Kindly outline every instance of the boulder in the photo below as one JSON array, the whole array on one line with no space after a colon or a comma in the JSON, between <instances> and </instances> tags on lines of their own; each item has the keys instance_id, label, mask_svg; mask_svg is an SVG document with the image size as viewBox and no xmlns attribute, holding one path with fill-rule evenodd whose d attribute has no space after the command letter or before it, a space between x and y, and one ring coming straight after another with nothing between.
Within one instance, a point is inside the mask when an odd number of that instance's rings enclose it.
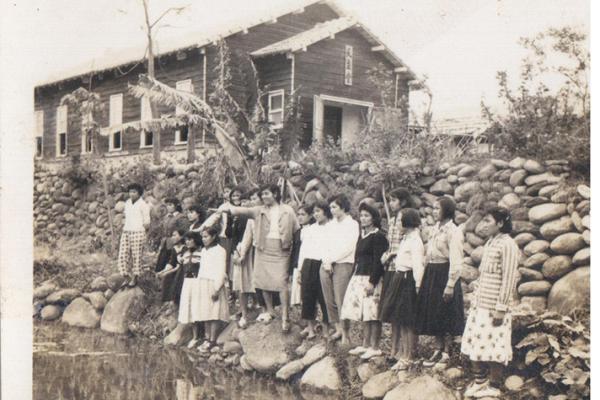
<instances>
[{"instance_id":1,"label":"boulder","mask_svg":"<svg viewBox=\"0 0 600 400\"><path fill-rule=\"evenodd\" d=\"M483 218L483 213L479 211L476 211L471 214L466 222L465 221L464 230L466 232L474 232L477 226Z\"/></svg>"},{"instance_id":2,"label":"boulder","mask_svg":"<svg viewBox=\"0 0 600 400\"><path fill-rule=\"evenodd\" d=\"M49 281L45 281L47 282L42 283L39 287L34 290L33 295L33 299L35 300L39 299L43 299L47 297L58 289L58 286L54 283Z\"/></svg>"},{"instance_id":3,"label":"boulder","mask_svg":"<svg viewBox=\"0 0 600 400\"><path fill-rule=\"evenodd\" d=\"M51 321L56 319L60 317L61 313L61 308L55 305L45 305L41 310L41 311L40 315L42 320L47 321Z\"/></svg>"},{"instance_id":4,"label":"boulder","mask_svg":"<svg viewBox=\"0 0 600 400\"><path fill-rule=\"evenodd\" d=\"M81 296L83 297L91 303L94 308L101 311L105 308L107 301L103 293L99 291L89 293L85 293Z\"/></svg>"},{"instance_id":5,"label":"boulder","mask_svg":"<svg viewBox=\"0 0 600 400\"><path fill-rule=\"evenodd\" d=\"M485 240L473 233L469 232L465 234L465 237L466 241L474 247L483 246L481 245L485 244Z\"/></svg>"},{"instance_id":6,"label":"boulder","mask_svg":"<svg viewBox=\"0 0 600 400\"><path fill-rule=\"evenodd\" d=\"M451 184L445 179L441 179L437 181L429 188L429 191L433 194L438 195L451 194L455 191L454 190Z\"/></svg>"},{"instance_id":7,"label":"boulder","mask_svg":"<svg viewBox=\"0 0 600 400\"><path fill-rule=\"evenodd\" d=\"M309 349L302 358L301 360L304 366L309 366L313 364L324 357L327 353L326 347L324 343L318 343Z\"/></svg>"},{"instance_id":8,"label":"boulder","mask_svg":"<svg viewBox=\"0 0 600 400\"><path fill-rule=\"evenodd\" d=\"M591 191L589 186L582 184L581 184L577 186L577 191L580 196L587 200L589 200L591 196Z\"/></svg>"},{"instance_id":9,"label":"boulder","mask_svg":"<svg viewBox=\"0 0 600 400\"><path fill-rule=\"evenodd\" d=\"M581 201L577 204L576 209L581 215L589 214L590 210L590 201L588 200L584 200L582 201Z\"/></svg>"},{"instance_id":10,"label":"boulder","mask_svg":"<svg viewBox=\"0 0 600 400\"><path fill-rule=\"evenodd\" d=\"M61 303L65 304L69 303L74 299L80 296L81 292L76 289L61 289L49 295L46 299L46 303Z\"/></svg>"},{"instance_id":11,"label":"boulder","mask_svg":"<svg viewBox=\"0 0 600 400\"><path fill-rule=\"evenodd\" d=\"M509 193L505 195L504 195L500 201L499 202L499 206L506 208L509 210L512 210L516 208L520 205L521 201L521 199L517 194L513 193Z\"/></svg>"},{"instance_id":12,"label":"boulder","mask_svg":"<svg viewBox=\"0 0 600 400\"><path fill-rule=\"evenodd\" d=\"M377 374L371 377L362 388L362 394L364 398L369 399L380 399L384 397L386 393L396 386L399 382L397 376L397 374L393 371L389 370L384 372Z\"/></svg>"},{"instance_id":13,"label":"boulder","mask_svg":"<svg viewBox=\"0 0 600 400\"><path fill-rule=\"evenodd\" d=\"M223 344L223 352L229 353L232 354L241 354L243 353L243 349L240 343L236 341L228 341Z\"/></svg>"},{"instance_id":14,"label":"boulder","mask_svg":"<svg viewBox=\"0 0 600 400\"><path fill-rule=\"evenodd\" d=\"M90 290L93 291L101 291L103 292L105 291L109 288L106 277L97 277L91 282L90 286Z\"/></svg>"},{"instance_id":15,"label":"boulder","mask_svg":"<svg viewBox=\"0 0 600 400\"><path fill-rule=\"evenodd\" d=\"M526 161L525 159L521 157L517 157L509 162L509 164L510 168L515 169L523 168L524 165Z\"/></svg>"},{"instance_id":16,"label":"boulder","mask_svg":"<svg viewBox=\"0 0 600 400\"><path fill-rule=\"evenodd\" d=\"M420 178L419 178L418 182L419 186L424 187L429 187L435 183L435 178L430 176L424 176Z\"/></svg>"},{"instance_id":17,"label":"boulder","mask_svg":"<svg viewBox=\"0 0 600 400\"><path fill-rule=\"evenodd\" d=\"M496 167L492 164L490 163L481 168L478 173L478 177L482 180L487 180L494 175L497 171Z\"/></svg>"},{"instance_id":18,"label":"boulder","mask_svg":"<svg viewBox=\"0 0 600 400\"><path fill-rule=\"evenodd\" d=\"M140 287L135 287L122 290L113 295L107 304L102 315L101 324L101 329L107 332L122 334L128 333L130 323L141 314L146 307L148 299Z\"/></svg>"},{"instance_id":19,"label":"boulder","mask_svg":"<svg viewBox=\"0 0 600 400\"><path fill-rule=\"evenodd\" d=\"M303 375L300 384L323 390L337 391L337 390L341 389L342 382L335 364L334 357L328 356L311 366Z\"/></svg>"},{"instance_id":20,"label":"boulder","mask_svg":"<svg viewBox=\"0 0 600 400\"><path fill-rule=\"evenodd\" d=\"M535 236L530 233L522 233L517 235L514 239L517 244L519 247L523 247L530 242L534 240L535 240Z\"/></svg>"},{"instance_id":21,"label":"boulder","mask_svg":"<svg viewBox=\"0 0 600 400\"><path fill-rule=\"evenodd\" d=\"M460 177L467 177L472 175L476 173L476 169L472 166L471 165L467 165L460 169L457 174L459 178Z\"/></svg>"},{"instance_id":22,"label":"boulder","mask_svg":"<svg viewBox=\"0 0 600 400\"><path fill-rule=\"evenodd\" d=\"M561 181L561 178L550 173L545 173L541 174L528 176L525 180L525 184L528 186L541 185L537 192L549 184L553 184Z\"/></svg>"},{"instance_id":23,"label":"boulder","mask_svg":"<svg viewBox=\"0 0 600 400\"><path fill-rule=\"evenodd\" d=\"M166 345L171 345L178 346L186 344L192 339L193 335L192 330L192 326L189 324L177 324L177 326L170 332L168 336L165 337L163 343Z\"/></svg>"},{"instance_id":24,"label":"boulder","mask_svg":"<svg viewBox=\"0 0 600 400\"><path fill-rule=\"evenodd\" d=\"M544 275L540 272L534 269L528 268L519 268L519 271L521 275L521 280L524 281L539 281L544 279Z\"/></svg>"},{"instance_id":25,"label":"boulder","mask_svg":"<svg viewBox=\"0 0 600 400\"><path fill-rule=\"evenodd\" d=\"M527 196L523 198L525 201L524 206L530 208L534 207L538 205L549 203L549 199L545 197L539 196Z\"/></svg>"},{"instance_id":26,"label":"boulder","mask_svg":"<svg viewBox=\"0 0 600 400\"><path fill-rule=\"evenodd\" d=\"M528 221L513 221L513 233L515 234L519 234L527 232L528 233L537 234L539 230L538 225Z\"/></svg>"},{"instance_id":27,"label":"boulder","mask_svg":"<svg viewBox=\"0 0 600 400\"><path fill-rule=\"evenodd\" d=\"M529 209L526 207L518 207L518 208L511 210L511 215L513 220L521 220L525 221L528 219L528 215Z\"/></svg>"},{"instance_id":28,"label":"boulder","mask_svg":"<svg viewBox=\"0 0 600 400\"><path fill-rule=\"evenodd\" d=\"M585 215L582 219L582 223L583 227L588 228L586 229L591 229L591 220L589 215Z\"/></svg>"},{"instance_id":29,"label":"boulder","mask_svg":"<svg viewBox=\"0 0 600 400\"><path fill-rule=\"evenodd\" d=\"M552 286L551 282L545 281L532 281L530 282L526 282L519 285L518 290L519 295L524 296L536 296L543 295L547 294L550 290Z\"/></svg>"},{"instance_id":30,"label":"boulder","mask_svg":"<svg viewBox=\"0 0 600 400\"><path fill-rule=\"evenodd\" d=\"M552 240L561 235L573 231L574 227L573 219L567 215L554 220L544 223L540 228L540 234L547 240Z\"/></svg>"},{"instance_id":31,"label":"boulder","mask_svg":"<svg viewBox=\"0 0 600 400\"><path fill-rule=\"evenodd\" d=\"M527 268L534 269L540 269L546 260L550 257L548 254L544 253L537 253L539 254L535 254L528 258L523 262L523 266Z\"/></svg>"},{"instance_id":32,"label":"boulder","mask_svg":"<svg viewBox=\"0 0 600 400\"><path fill-rule=\"evenodd\" d=\"M580 233L584 231L586 229L582 223L582 219L580 215L577 211L573 211L571 214L571 219L575 227Z\"/></svg>"},{"instance_id":33,"label":"boulder","mask_svg":"<svg viewBox=\"0 0 600 400\"><path fill-rule=\"evenodd\" d=\"M242 355L239 360L240 366L244 371L253 371L253 367L246 361L246 356L244 355Z\"/></svg>"},{"instance_id":34,"label":"boulder","mask_svg":"<svg viewBox=\"0 0 600 400\"><path fill-rule=\"evenodd\" d=\"M125 280L126 278L119 273L115 273L113 274L112 274L106 279L108 287L114 292L117 292Z\"/></svg>"},{"instance_id":35,"label":"boulder","mask_svg":"<svg viewBox=\"0 0 600 400\"><path fill-rule=\"evenodd\" d=\"M577 309L586 308L590 307L590 267L580 267L569 273L557 281L553 286L548 296L548 310L563 314L567 314Z\"/></svg>"},{"instance_id":36,"label":"boulder","mask_svg":"<svg viewBox=\"0 0 600 400\"><path fill-rule=\"evenodd\" d=\"M542 270L543 275L548 279L553 281L561 277L572 270L573 268L571 257L563 255L554 256L545 261Z\"/></svg>"},{"instance_id":37,"label":"boulder","mask_svg":"<svg viewBox=\"0 0 600 400\"><path fill-rule=\"evenodd\" d=\"M573 254L586 246L585 242L581 234L572 232L563 234L557 237L552 241L550 246L551 250L557 254Z\"/></svg>"},{"instance_id":38,"label":"boulder","mask_svg":"<svg viewBox=\"0 0 600 400\"><path fill-rule=\"evenodd\" d=\"M470 255L470 256L474 263L474 265L479 265L481 262L483 254L484 249L483 246L478 246Z\"/></svg>"},{"instance_id":39,"label":"boulder","mask_svg":"<svg viewBox=\"0 0 600 400\"><path fill-rule=\"evenodd\" d=\"M458 176L456 175L450 175L447 177L447 181L452 184L454 184L458 182Z\"/></svg>"},{"instance_id":40,"label":"boulder","mask_svg":"<svg viewBox=\"0 0 600 400\"><path fill-rule=\"evenodd\" d=\"M369 362L364 362L366 363L361 363L357 368L357 373L361 382L365 382L367 381L378 372L378 370L376 366Z\"/></svg>"},{"instance_id":41,"label":"boulder","mask_svg":"<svg viewBox=\"0 0 600 400\"><path fill-rule=\"evenodd\" d=\"M590 230L586 230L582 233L582 237L587 245L590 245L591 238L590 235L591 235Z\"/></svg>"},{"instance_id":42,"label":"boulder","mask_svg":"<svg viewBox=\"0 0 600 400\"><path fill-rule=\"evenodd\" d=\"M456 202L467 201L473 194L480 192L481 188L481 184L476 181L470 181L464 183L460 185L455 189L454 195Z\"/></svg>"},{"instance_id":43,"label":"boulder","mask_svg":"<svg viewBox=\"0 0 600 400\"><path fill-rule=\"evenodd\" d=\"M506 379L504 385L509 392L517 392L522 389L525 382L524 381L520 376L514 375L512 375L507 378Z\"/></svg>"},{"instance_id":44,"label":"boulder","mask_svg":"<svg viewBox=\"0 0 600 400\"><path fill-rule=\"evenodd\" d=\"M566 214L567 212L567 208L565 204L546 203L538 205L530 209L529 214L529 220L534 223L541 224L545 223L545 222L554 220Z\"/></svg>"},{"instance_id":45,"label":"boulder","mask_svg":"<svg viewBox=\"0 0 600 400\"><path fill-rule=\"evenodd\" d=\"M479 276L479 272L478 268L468 265L465 264L461 269L461 277L466 283L470 283L477 279Z\"/></svg>"},{"instance_id":46,"label":"boulder","mask_svg":"<svg viewBox=\"0 0 600 400\"><path fill-rule=\"evenodd\" d=\"M545 170L544 166L540 163L534 160L530 159L529 159L523 164L523 168L527 171L532 174L540 174L544 172Z\"/></svg>"},{"instance_id":47,"label":"boulder","mask_svg":"<svg viewBox=\"0 0 600 400\"><path fill-rule=\"evenodd\" d=\"M513 187L515 187L519 186L523 184L528 174L526 170L520 169L522 170L517 170L512 173L509 179L509 184Z\"/></svg>"},{"instance_id":48,"label":"boulder","mask_svg":"<svg viewBox=\"0 0 600 400\"><path fill-rule=\"evenodd\" d=\"M452 390L432 376L428 375L423 375L413 379L406 383L400 385L390 391L385 395L384 400L422 400L428 399L443 400L456 400L458 399Z\"/></svg>"},{"instance_id":49,"label":"boulder","mask_svg":"<svg viewBox=\"0 0 600 400\"><path fill-rule=\"evenodd\" d=\"M62 322L71 326L87 328L97 328L100 322L101 317L97 310L88 302L83 297L78 297L71 302L64 311L62 318Z\"/></svg>"},{"instance_id":50,"label":"boulder","mask_svg":"<svg viewBox=\"0 0 600 400\"><path fill-rule=\"evenodd\" d=\"M576 266L580 267L578 266L590 265L591 257L590 253L590 249L591 248L587 247L576 252L574 256L573 255L572 263Z\"/></svg>"},{"instance_id":51,"label":"boulder","mask_svg":"<svg viewBox=\"0 0 600 400\"><path fill-rule=\"evenodd\" d=\"M104 296L108 301L114 295L114 291L110 289L108 289L103 292Z\"/></svg>"},{"instance_id":52,"label":"boulder","mask_svg":"<svg viewBox=\"0 0 600 400\"><path fill-rule=\"evenodd\" d=\"M233 341L237 341L241 330L238 326L237 321L232 321L222 330L217 339L217 345L223 345L227 342Z\"/></svg>"},{"instance_id":53,"label":"boulder","mask_svg":"<svg viewBox=\"0 0 600 400\"><path fill-rule=\"evenodd\" d=\"M523 303L534 312L540 313L546 310L547 306L547 300L546 296L525 296L520 299L522 305Z\"/></svg>"},{"instance_id":54,"label":"boulder","mask_svg":"<svg viewBox=\"0 0 600 400\"><path fill-rule=\"evenodd\" d=\"M490 161L492 165L499 169L505 169L510 168L510 163L506 161L498 159L491 159Z\"/></svg>"},{"instance_id":55,"label":"boulder","mask_svg":"<svg viewBox=\"0 0 600 400\"><path fill-rule=\"evenodd\" d=\"M279 369L276 374L276 378L283 380L288 380L292 376L302 371L305 367L301 360L302 359L297 359L288 363Z\"/></svg>"},{"instance_id":56,"label":"boulder","mask_svg":"<svg viewBox=\"0 0 600 400\"><path fill-rule=\"evenodd\" d=\"M562 188L564 189L560 189L551 196L551 201L555 203L564 203L568 202L570 197L571 197L571 193L569 190Z\"/></svg>"},{"instance_id":57,"label":"boulder","mask_svg":"<svg viewBox=\"0 0 600 400\"><path fill-rule=\"evenodd\" d=\"M298 333L299 329L297 325L292 325L292 329L288 334L282 332L280 324L276 323L268 324L254 324L239 333L239 340L243 348L247 363L259 372L274 372L290 361L288 350L299 346Z\"/></svg>"},{"instance_id":58,"label":"boulder","mask_svg":"<svg viewBox=\"0 0 600 400\"><path fill-rule=\"evenodd\" d=\"M545 252L550 246L550 242L543 240L534 240L526 245L523 250L524 252L527 256L531 256L536 254Z\"/></svg>"},{"instance_id":59,"label":"boulder","mask_svg":"<svg viewBox=\"0 0 600 400\"><path fill-rule=\"evenodd\" d=\"M120 201L116 203L114 208L115 212L120 213L121 213L124 211L125 207L125 203L124 201Z\"/></svg>"},{"instance_id":60,"label":"boulder","mask_svg":"<svg viewBox=\"0 0 600 400\"><path fill-rule=\"evenodd\" d=\"M432 207L437 203L438 199L438 197L426 192L424 192L421 196L425 203L430 206Z\"/></svg>"},{"instance_id":61,"label":"boulder","mask_svg":"<svg viewBox=\"0 0 600 400\"><path fill-rule=\"evenodd\" d=\"M549 197L553 195L558 189L561 186L557 184L552 184L545 186L539 190L538 195L544 197Z\"/></svg>"}]
</instances>

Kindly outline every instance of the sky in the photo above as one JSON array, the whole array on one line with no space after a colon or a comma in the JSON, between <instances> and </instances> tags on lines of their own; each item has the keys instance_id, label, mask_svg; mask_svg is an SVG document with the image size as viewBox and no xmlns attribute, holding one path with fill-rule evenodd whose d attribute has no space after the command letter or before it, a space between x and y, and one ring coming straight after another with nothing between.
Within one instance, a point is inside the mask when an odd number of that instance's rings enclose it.
<instances>
[{"instance_id":1,"label":"sky","mask_svg":"<svg viewBox=\"0 0 600 400\"><path fill-rule=\"evenodd\" d=\"M585 0L387 0L337 0L338 4L367 26L420 76L425 76L433 95L433 107L434 119L479 116L481 100L496 109L501 109L497 97L496 71L504 70L516 78L521 60L525 54L518 44L519 37L531 36L552 26L572 25L589 32L589 3ZM71 68L92 59L105 57L116 51L144 44L142 0L98 0L94 1L54 0L33 2L36 6L33 13L34 36L37 49L30 55L33 63L33 82L42 82L51 77L63 74ZM199 31L220 32L221 28L245 20L269 15L287 4L300 4L302 0L223 0L219 2L204 0L150 0L151 13L155 16L172 5L189 5L184 13L164 19L167 25L158 31L158 41ZM424 106L426 97L416 92L411 99L411 107L419 112Z\"/></svg>"}]
</instances>

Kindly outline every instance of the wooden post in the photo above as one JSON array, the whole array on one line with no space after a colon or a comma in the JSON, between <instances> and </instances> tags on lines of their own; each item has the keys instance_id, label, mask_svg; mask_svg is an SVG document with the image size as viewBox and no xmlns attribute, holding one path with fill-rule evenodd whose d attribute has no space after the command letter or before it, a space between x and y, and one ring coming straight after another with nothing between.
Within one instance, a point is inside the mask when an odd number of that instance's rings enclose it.
<instances>
[{"instance_id":1,"label":"wooden post","mask_svg":"<svg viewBox=\"0 0 600 400\"><path fill-rule=\"evenodd\" d=\"M187 164L191 164L195 162L195 138L196 130L197 130L195 125L190 125L188 126L187 149Z\"/></svg>"}]
</instances>

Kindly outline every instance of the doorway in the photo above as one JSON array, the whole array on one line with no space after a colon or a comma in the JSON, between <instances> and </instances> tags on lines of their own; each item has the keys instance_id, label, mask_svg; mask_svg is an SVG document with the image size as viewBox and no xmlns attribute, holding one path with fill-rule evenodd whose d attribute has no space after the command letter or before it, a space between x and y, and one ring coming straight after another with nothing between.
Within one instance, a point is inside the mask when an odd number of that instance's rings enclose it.
<instances>
[{"instance_id":1,"label":"doorway","mask_svg":"<svg viewBox=\"0 0 600 400\"><path fill-rule=\"evenodd\" d=\"M339 144L341 139L342 133L342 121L343 111L342 107L335 106L329 105L324 105L323 116L323 131L324 137L326 141L334 143Z\"/></svg>"},{"instance_id":2,"label":"doorway","mask_svg":"<svg viewBox=\"0 0 600 400\"><path fill-rule=\"evenodd\" d=\"M361 133L368 119L368 117L373 107L373 103L365 101L320 94L314 96L313 111L313 138L320 142L328 142L332 140L343 148L347 147L360 140Z\"/></svg>"}]
</instances>

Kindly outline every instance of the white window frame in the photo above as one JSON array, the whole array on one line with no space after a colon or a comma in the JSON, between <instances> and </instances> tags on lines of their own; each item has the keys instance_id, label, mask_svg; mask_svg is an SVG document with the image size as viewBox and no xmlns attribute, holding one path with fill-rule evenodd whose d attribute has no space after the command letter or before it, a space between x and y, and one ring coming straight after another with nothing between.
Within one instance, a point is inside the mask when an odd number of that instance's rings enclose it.
<instances>
[{"instance_id":1,"label":"white window frame","mask_svg":"<svg viewBox=\"0 0 600 400\"><path fill-rule=\"evenodd\" d=\"M43 141L44 125L44 110L35 111L35 138L34 136L35 142L35 157L38 159L43 158L43 145L44 139ZM37 150L37 146L38 138L41 138L40 142L41 150L38 156Z\"/></svg>"},{"instance_id":2,"label":"white window frame","mask_svg":"<svg viewBox=\"0 0 600 400\"><path fill-rule=\"evenodd\" d=\"M109 103L109 126L114 126L122 124L123 109L123 93L119 93L110 96ZM109 136L109 152L119 151L123 151L123 134L122 130L117 132L112 132ZM114 137L118 132L120 135L120 147L114 147Z\"/></svg>"},{"instance_id":3,"label":"white window frame","mask_svg":"<svg viewBox=\"0 0 600 400\"><path fill-rule=\"evenodd\" d=\"M148 148L153 148L154 138L153 132L149 132L152 133L152 144L147 144L145 140L146 140L146 136L145 135L146 131L145 130L141 130L140 133L140 147L141 149Z\"/></svg>"},{"instance_id":4,"label":"white window frame","mask_svg":"<svg viewBox=\"0 0 600 400\"><path fill-rule=\"evenodd\" d=\"M145 96L141 98L140 105L141 109L140 110L140 121L147 121L152 119L151 107L150 102L148 97ZM147 144L145 140L146 138L145 133L147 132L144 130L140 130L140 149L148 148L152 148L154 141L150 144ZM153 138L154 140L154 135Z\"/></svg>"},{"instance_id":5,"label":"white window frame","mask_svg":"<svg viewBox=\"0 0 600 400\"><path fill-rule=\"evenodd\" d=\"M175 86L176 90L185 91L183 92L193 93L194 91L191 78L185 80L177 81ZM181 140L181 134L182 134L181 130L177 129L174 133L174 145L182 145L187 144L188 141L186 139L185 141ZM175 111L175 115L179 115L185 112L178 107L176 107ZM189 126L188 128L188 138L190 133Z\"/></svg>"},{"instance_id":6,"label":"white window frame","mask_svg":"<svg viewBox=\"0 0 600 400\"><path fill-rule=\"evenodd\" d=\"M68 152L68 108L65 104L56 108L56 157L66 157ZM63 154L61 154L60 149L60 138L63 133L65 136L65 150Z\"/></svg>"},{"instance_id":7,"label":"white window frame","mask_svg":"<svg viewBox=\"0 0 600 400\"><path fill-rule=\"evenodd\" d=\"M268 123L272 123L273 119L272 115L277 114L281 114L281 123L271 126L275 129L282 129L285 118L285 93L284 89L278 89L280 90L268 91ZM273 110L272 107L272 99L277 96L281 96L281 108Z\"/></svg>"}]
</instances>

